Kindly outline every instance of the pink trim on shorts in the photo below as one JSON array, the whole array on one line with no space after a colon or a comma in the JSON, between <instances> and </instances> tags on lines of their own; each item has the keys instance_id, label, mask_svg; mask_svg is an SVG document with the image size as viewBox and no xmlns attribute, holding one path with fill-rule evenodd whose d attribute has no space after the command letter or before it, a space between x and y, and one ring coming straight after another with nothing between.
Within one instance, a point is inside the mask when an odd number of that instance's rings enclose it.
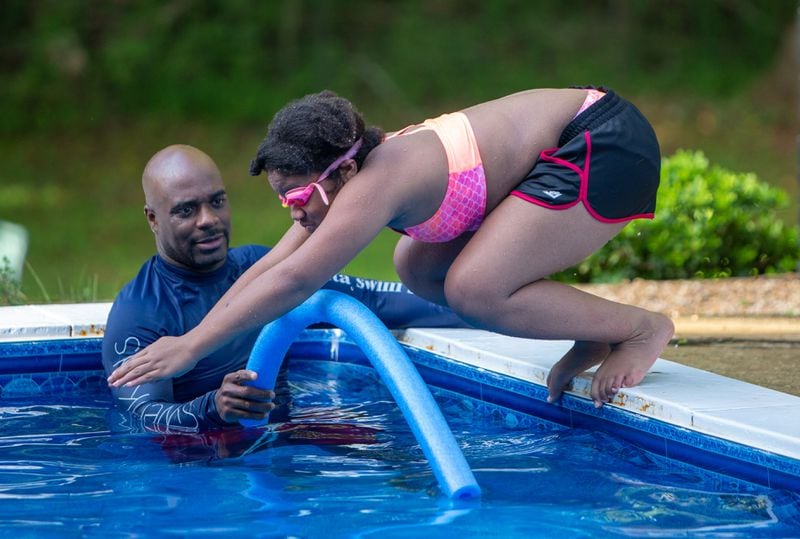
<instances>
[{"instance_id":1,"label":"pink trim on shorts","mask_svg":"<svg viewBox=\"0 0 800 539\"><path fill-rule=\"evenodd\" d=\"M563 166L575 172L579 176L580 182L579 194L576 200L568 204L560 205L552 205L521 192L514 190L510 194L533 204L553 210L566 210L581 202L592 217L601 222L608 223L617 223L629 221L640 218L653 219L655 213L648 213L636 214L620 218L607 218L602 216L594 210L588 200L588 188L592 148L591 143L591 136L589 131L585 131L584 135L586 146L586 152L584 170L568 161L552 156L560 149L556 147L543 150L540 155L540 159Z\"/></svg>"}]
</instances>

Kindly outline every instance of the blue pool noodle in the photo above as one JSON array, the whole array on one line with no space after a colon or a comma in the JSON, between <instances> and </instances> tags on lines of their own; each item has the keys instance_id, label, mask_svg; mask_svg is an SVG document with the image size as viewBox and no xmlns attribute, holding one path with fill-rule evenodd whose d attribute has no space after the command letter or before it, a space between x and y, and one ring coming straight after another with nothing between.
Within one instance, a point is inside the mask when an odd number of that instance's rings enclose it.
<instances>
[{"instance_id":1,"label":"blue pool noodle","mask_svg":"<svg viewBox=\"0 0 800 539\"><path fill-rule=\"evenodd\" d=\"M395 399L429 462L443 492L452 499L465 500L479 498L481 491L451 431L426 385L399 343L373 312L352 297L336 291L320 290L299 306L282 317L266 325L261 332L250 355L247 368L258 373L258 379L251 384L264 389L273 389L283 357L298 334L309 325L321 322L330 323L342 329L363 351ZM254 426L267 422L263 420L241 420L243 425Z\"/></svg>"}]
</instances>

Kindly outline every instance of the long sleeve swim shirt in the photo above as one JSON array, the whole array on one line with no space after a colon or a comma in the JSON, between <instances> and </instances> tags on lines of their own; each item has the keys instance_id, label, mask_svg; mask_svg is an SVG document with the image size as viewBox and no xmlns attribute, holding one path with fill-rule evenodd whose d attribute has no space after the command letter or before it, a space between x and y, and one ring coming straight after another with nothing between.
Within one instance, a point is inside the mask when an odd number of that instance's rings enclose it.
<instances>
[{"instance_id":1,"label":"long sleeve swim shirt","mask_svg":"<svg viewBox=\"0 0 800 539\"><path fill-rule=\"evenodd\" d=\"M249 245L230 249L224 266L210 273L198 273L173 266L157 255L147 261L134 279L123 288L114 302L108 318L102 349L103 364L107 375L129 357L163 336L180 336L196 326L243 272L270 250L263 246ZM261 329L257 329L239 336L197 363L192 370L177 378L131 387L112 388L112 393L118 407L134 429L166 433L193 433L236 425L223 421L216 409L215 396L225 375L245 367L252 347ZM324 288L340 291L354 297L366 305L390 328L397 329L409 327L467 327L451 310L418 298L400 283L365 279L339 274L329 281Z\"/></svg>"}]
</instances>

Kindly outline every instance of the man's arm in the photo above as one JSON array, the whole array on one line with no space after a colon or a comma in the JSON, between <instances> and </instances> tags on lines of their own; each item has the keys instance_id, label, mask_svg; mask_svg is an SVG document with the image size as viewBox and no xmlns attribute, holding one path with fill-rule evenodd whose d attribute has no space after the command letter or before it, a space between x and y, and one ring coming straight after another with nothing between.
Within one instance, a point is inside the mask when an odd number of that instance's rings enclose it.
<instances>
[{"instance_id":1,"label":"man's arm","mask_svg":"<svg viewBox=\"0 0 800 539\"><path fill-rule=\"evenodd\" d=\"M416 295L399 281L386 281L356 277L344 274L337 274L322 287L326 289L338 291L354 297L375 313L388 328L399 329L414 327L468 328L470 326L462 320L450 309L425 300ZM252 245L244 248L250 250L245 257L256 257L253 261L260 261L271 248ZM280 259L287 255L285 253L275 258Z\"/></svg>"},{"instance_id":2,"label":"man's arm","mask_svg":"<svg viewBox=\"0 0 800 539\"><path fill-rule=\"evenodd\" d=\"M133 426L139 429L161 432L200 432L236 425L240 419L262 419L273 407L274 392L246 385L257 374L242 369L251 345L251 339L245 338L235 342L233 346L220 351L221 355L212 362L219 368L200 369L187 373L177 386L174 379L150 383L135 387L112 388L112 394L119 409L126 413ZM170 325L170 321L187 317L185 310L180 317L175 312L160 312L156 316L154 306L141 301L141 294L130 295L125 289L118 297L109 315L103 342L102 355L104 370L108 374L132 355L164 335L182 334L182 326Z\"/></svg>"},{"instance_id":3,"label":"man's arm","mask_svg":"<svg viewBox=\"0 0 800 539\"><path fill-rule=\"evenodd\" d=\"M385 281L355 277L343 274L336 274L323 288L342 292L356 298L368 307L389 329L399 329L413 327L471 328L450 309L425 300L413 293L399 281Z\"/></svg>"},{"instance_id":4,"label":"man's arm","mask_svg":"<svg viewBox=\"0 0 800 539\"><path fill-rule=\"evenodd\" d=\"M180 433L197 432L224 427L226 423L217 411L215 399L216 390L205 393L192 400L182 403L174 402L172 379L133 387L112 388L112 395L118 408L129 415L133 426L150 431ZM113 310L107 324L103 345L102 357L105 373L109 374L130 356L157 339L159 335L153 331L149 331L136 324L126 325Z\"/></svg>"}]
</instances>

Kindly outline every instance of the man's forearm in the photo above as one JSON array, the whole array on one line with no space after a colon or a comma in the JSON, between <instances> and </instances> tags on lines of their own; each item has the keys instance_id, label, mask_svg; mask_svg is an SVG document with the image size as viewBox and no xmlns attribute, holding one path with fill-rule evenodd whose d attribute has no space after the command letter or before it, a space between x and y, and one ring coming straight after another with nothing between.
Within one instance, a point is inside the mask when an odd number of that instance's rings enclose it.
<instances>
[{"instance_id":1,"label":"man's forearm","mask_svg":"<svg viewBox=\"0 0 800 539\"><path fill-rule=\"evenodd\" d=\"M185 403L178 403L161 400L151 393L152 386L157 384L147 384L115 391L114 396L118 407L129 415L134 427L149 431L164 433L195 433L222 428L227 425L220 417L216 410L215 399L216 391L212 391Z\"/></svg>"},{"instance_id":2,"label":"man's forearm","mask_svg":"<svg viewBox=\"0 0 800 539\"><path fill-rule=\"evenodd\" d=\"M354 277L339 273L323 287L345 293L359 300L375 313L388 328L397 329L412 327L446 327L457 328L470 327L450 309L428 301L415 295L399 281L386 281Z\"/></svg>"}]
</instances>

